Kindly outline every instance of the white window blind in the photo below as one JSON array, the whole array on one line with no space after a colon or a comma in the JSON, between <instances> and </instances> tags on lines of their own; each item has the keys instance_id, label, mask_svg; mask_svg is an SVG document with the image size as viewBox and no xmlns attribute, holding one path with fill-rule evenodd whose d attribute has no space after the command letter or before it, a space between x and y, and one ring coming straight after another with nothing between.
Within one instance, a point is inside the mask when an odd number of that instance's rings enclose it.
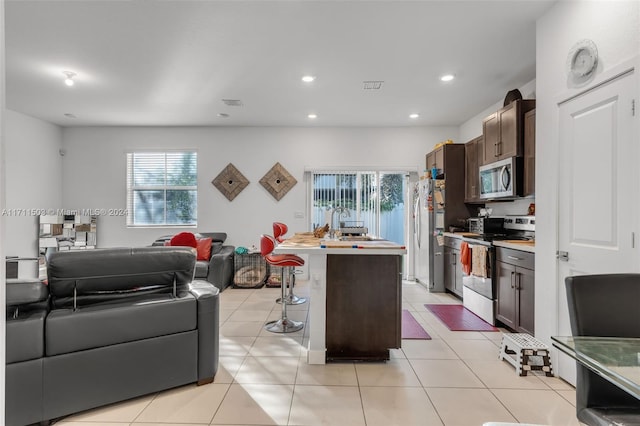
<instances>
[{"instance_id":1,"label":"white window blind","mask_svg":"<svg viewBox=\"0 0 640 426\"><path fill-rule=\"evenodd\" d=\"M170 151L168 152L133 152L127 153L127 208L130 213L127 218L127 226L152 226L197 225L197 153L193 151Z\"/></svg>"}]
</instances>

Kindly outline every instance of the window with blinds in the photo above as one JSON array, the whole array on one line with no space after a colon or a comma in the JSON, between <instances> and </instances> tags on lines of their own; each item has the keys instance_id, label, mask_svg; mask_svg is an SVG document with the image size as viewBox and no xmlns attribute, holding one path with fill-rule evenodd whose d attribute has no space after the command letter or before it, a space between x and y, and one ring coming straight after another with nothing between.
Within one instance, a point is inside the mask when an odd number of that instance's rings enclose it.
<instances>
[{"instance_id":1,"label":"window with blinds","mask_svg":"<svg viewBox=\"0 0 640 426\"><path fill-rule=\"evenodd\" d=\"M127 218L127 226L182 226L197 225L197 153L193 151L170 151L168 152L135 152L127 153L127 208L130 213Z\"/></svg>"},{"instance_id":2,"label":"window with blinds","mask_svg":"<svg viewBox=\"0 0 640 426\"><path fill-rule=\"evenodd\" d=\"M407 182L407 174L377 171L357 171L327 172L316 171L312 173L312 229L330 222L332 208L341 207L348 209L348 213L335 213L333 227L339 227L340 222L353 226L364 226L368 228L368 233L396 242L404 244L405 236L404 199Z\"/></svg>"}]
</instances>

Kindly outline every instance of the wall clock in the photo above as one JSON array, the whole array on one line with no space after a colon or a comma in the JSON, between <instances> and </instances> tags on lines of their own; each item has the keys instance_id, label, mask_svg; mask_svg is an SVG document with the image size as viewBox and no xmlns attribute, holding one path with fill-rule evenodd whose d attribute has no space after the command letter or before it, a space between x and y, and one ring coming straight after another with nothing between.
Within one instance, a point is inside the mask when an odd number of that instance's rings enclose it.
<instances>
[{"instance_id":1,"label":"wall clock","mask_svg":"<svg viewBox=\"0 0 640 426\"><path fill-rule=\"evenodd\" d=\"M567 71L572 77L583 78L590 76L596 69L598 60L598 54L596 45L593 41L586 39L580 41L573 46L569 52L567 59Z\"/></svg>"}]
</instances>

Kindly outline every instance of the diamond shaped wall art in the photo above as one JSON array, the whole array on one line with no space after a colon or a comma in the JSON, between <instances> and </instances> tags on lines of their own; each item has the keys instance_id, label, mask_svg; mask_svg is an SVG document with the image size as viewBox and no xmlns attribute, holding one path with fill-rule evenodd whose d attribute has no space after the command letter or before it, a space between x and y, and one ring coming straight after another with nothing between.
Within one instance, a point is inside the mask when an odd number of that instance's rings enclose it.
<instances>
[{"instance_id":1,"label":"diamond shaped wall art","mask_svg":"<svg viewBox=\"0 0 640 426\"><path fill-rule=\"evenodd\" d=\"M261 179L260 183L278 202L298 182L278 161Z\"/></svg>"},{"instance_id":2,"label":"diamond shaped wall art","mask_svg":"<svg viewBox=\"0 0 640 426\"><path fill-rule=\"evenodd\" d=\"M231 202L242 190L248 186L249 182L241 172L230 162L218 175L217 177L213 179L212 184Z\"/></svg>"}]
</instances>

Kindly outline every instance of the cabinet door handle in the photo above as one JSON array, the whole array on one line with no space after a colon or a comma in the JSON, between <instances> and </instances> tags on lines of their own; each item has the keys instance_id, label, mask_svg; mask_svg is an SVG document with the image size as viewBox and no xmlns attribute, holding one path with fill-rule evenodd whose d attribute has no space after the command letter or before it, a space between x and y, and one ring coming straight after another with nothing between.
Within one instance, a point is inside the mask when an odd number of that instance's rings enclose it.
<instances>
[{"instance_id":1,"label":"cabinet door handle","mask_svg":"<svg viewBox=\"0 0 640 426\"><path fill-rule=\"evenodd\" d=\"M523 260L523 259L518 257L509 255L510 256L507 256L509 259L519 261Z\"/></svg>"},{"instance_id":2,"label":"cabinet door handle","mask_svg":"<svg viewBox=\"0 0 640 426\"><path fill-rule=\"evenodd\" d=\"M516 284L515 289L519 291L520 289L521 291L521 273L516 273Z\"/></svg>"},{"instance_id":3,"label":"cabinet door handle","mask_svg":"<svg viewBox=\"0 0 640 426\"><path fill-rule=\"evenodd\" d=\"M457 262L456 257L456 253L454 252L452 252L452 263L450 264L455 265L456 265Z\"/></svg>"},{"instance_id":4,"label":"cabinet door handle","mask_svg":"<svg viewBox=\"0 0 640 426\"><path fill-rule=\"evenodd\" d=\"M494 144L494 157L498 157L499 156L498 151L498 142L497 142L495 143Z\"/></svg>"},{"instance_id":5,"label":"cabinet door handle","mask_svg":"<svg viewBox=\"0 0 640 426\"><path fill-rule=\"evenodd\" d=\"M513 270L511 273L511 287L512 289L515 288L514 280L514 276L515 272Z\"/></svg>"}]
</instances>

